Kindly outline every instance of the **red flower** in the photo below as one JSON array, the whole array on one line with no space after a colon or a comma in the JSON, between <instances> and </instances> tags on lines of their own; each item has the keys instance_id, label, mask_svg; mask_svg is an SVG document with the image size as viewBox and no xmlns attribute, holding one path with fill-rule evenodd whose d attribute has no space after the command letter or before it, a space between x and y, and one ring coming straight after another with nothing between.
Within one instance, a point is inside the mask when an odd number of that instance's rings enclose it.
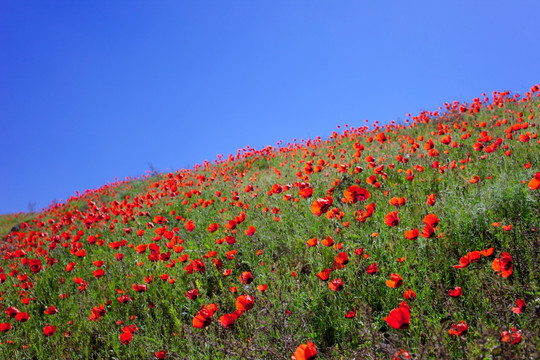
<instances>
[{"instance_id":1,"label":"red flower","mask_svg":"<svg viewBox=\"0 0 540 360\"><path fill-rule=\"evenodd\" d=\"M404 329L408 327L410 322L410 309L408 305L403 301L397 309L392 310L388 316L382 319L387 322L390 327L397 329Z\"/></svg>"},{"instance_id":2,"label":"red flower","mask_svg":"<svg viewBox=\"0 0 540 360\"><path fill-rule=\"evenodd\" d=\"M193 327L198 328L202 328L207 326L211 323L212 317L214 313L217 309L217 305L213 304L209 304L206 308L204 304L201 309L202 310L199 310L194 318L192 323Z\"/></svg>"},{"instance_id":3,"label":"red flower","mask_svg":"<svg viewBox=\"0 0 540 360\"><path fill-rule=\"evenodd\" d=\"M336 291L341 291L343 288L343 281L339 278L332 280L328 285L331 290Z\"/></svg>"},{"instance_id":4,"label":"red flower","mask_svg":"<svg viewBox=\"0 0 540 360\"><path fill-rule=\"evenodd\" d=\"M125 332L124 331L121 335L120 333L120 340L122 344L127 345L131 342L133 334L129 331Z\"/></svg>"},{"instance_id":5,"label":"red flower","mask_svg":"<svg viewBox=\"0 0 540 360\"><path fill-rule=\"evenodd\" d=\"M512 327L510 331L503 331L501 335L501 341L509 343L511 343L511 345L515 345L521 342L522 338L521 337L521 333L514 327Z\"/></svg>"},{"instance_id":6,"label":"red flower","mask_svg":"<svg viewBox=\"0 0 540 360\"><path fill-rule=\"evenodd\" d=\"M429 225L425 225L423 229L421 234L419 235L425 238L429 238L433 237L434 233L434 229L433 227Z\"/></svg>"},{"instance_id":7,"label":"red flower","mask_svg":"<svg viewBox=\"0 0 540 360\"><path fill-rule=\"evenodd\" d=\"M416 228L412 230L408 230L405 232L405 236L407 239L412 241L417 239L419 234L419 230Z\"/></svg>"},{"instance_id":8,"label":"red flower","mask_svg":"<svg viewBox=\"0 0 540 360\"><path fill-rule=\"evenodd\" d=\"M374 263L368 266L367 270L366 270L368 274L372 275L378 272L378 268L376 262L374 262Z\"/></svg>"},{"instance_id":9,"label":"red flower","mask_svg":"<svg viewBox=\"0 0 540 360\"><path fill-rule=\"evenodd\" d=\"M21 312L16 308L17 307L11 306L7 308L6 308L5 312L8 316L10 319L16 316L16 315Z\"/></svg>"},{"instance_id":10,"label":"red flower","mask_svg":"<svg viewBox=\"0 0 540 360\"><path fill-rule=\"evenodd\" d=\"M435 214L427 214L423 220L424 224L428 225L434 228L438 226L440 220L439 220Z\"/></svg>"},{"instance_id":11,"label":"red flower","mask_svg":"<svg viewBox=\"0 0 540 360\"><path fill-rule=\"evenodd\" d=\"M327 281L329 278L331 271L331 270L327 268L315 275L319 278L319 279L323 281Z\"/></svg>"},{"instance_id":12,"label":"red flower","mask_svg":"<svg viewBox=\"0 0 540 360\"><path fill-rule=\"evenodd\" d=\"M3 332L8 332L12 327L10 323L9 322L7 323L0 323L0 331Z\"/></svg>"},{"instance_id":13,"label":"red flower","mask_svg":"<svg viewBox=\"0 0 540 360\"><path fill-rule=\"evenodd\" d=\"M143 284L133 284L132 287L134 291L139 292L143 292L147 291L147 285Z\"/></svg>"},{"instance_id":14,"label":"red flower","mask_svg":"<svg viewBox=\"0 0 540 360\"><path fill-rule=\"evenodd\" d=\"M319 217L320 216L328 211L333 203L333 199L330 195L328 197L316 199L313 203L311 207L311 212L315 215Z\"/></svg>"},{"instance_id":15,"label":"red flower","mask_svg":"<svg viewBox=\"0 0 540 360\"><path fill-rule=\"evenodd\" d=\"M192 220L188 220L185 224L185 228L188 232L192 232L194 230L195 226L194 222Z\"/></svg>"},{"instance_id":16,"label":"red flower","mask_svg":"<svg viewBox=\"0 0 540 360\"><path fill-rule=\"evenodd\" d=\"M506 252L503 252L500 256L500 257L495 259L493 262L492 266L493 270L497 272L498 275L507 278L512 274L513 270L513 265L512 258L510 254Z\"/></svg>"},{"instance_id":17,"label":"red flower","mask_svg":"<svg viewBox=\"0 0 540 360\"><path fill-rule=\"evenodd\" d=\"M307 341L307 344L301 344L296 350L293 356L292 355L292 360L310 360L315 358L317 353L315 345L309 341Z\"/></svg>"},{"instance_id":18,"label":"red flower","mask_svg":"<svg viewBox=\"0 0 540 360\"><path fill-rule=\"evenodd\" d=\"M242 295L237 298L236 302L236 306L237 310L246 311L247 311L253 308L254 304L254 302L253 298L249 295Z\"/></svg>"},{"instance_id":19,"label":"red flower","mask_svg":"<svg viewBox=\"0 0 540 360\"><path fill-rule=\"evenodd\" d=\"M190 299L191 300L196 300L198 296L198 289L193 289L186 292L186 297Z\"/></svg>"},{"instance_id":20,"label":"red flower","mask_svg":"<svg viewBox=\"0 0 540 360\"><path fill-rule=\"evenodd\" d=\"M46 324L48 325L43 328L43 332L45 336L49 336L53 335L56 331L56 327L54 325L50 325Z\"/></svg>"},{"instance_id":21,"label":"red flower","mask_svg":"<svg viewBox=\"0 0 540 360\"><path fill-rule=\"evenodd\" d=\"M154 353L157 360L158 359L165 359L166 355L167 355L167 351L163 350L162 351L156 352Z\"/></svg>"},{"instance_id":22,"label":"red flower","mask_svg":"<svg viewBox=\"0 0 540 360\"><path fill-rule=\"evenodd\" d=\"M45 310L44 309L44 314L51 315L57 314L58 312L58 311L54 305L52 305L49 307Z\"/></svg>"},{"instance_id":23,"label":"red flower","mask_svg":"<svg viewBox=\"0 0 540 360\"><path fill-rule=\"evenodd\" d=\"M396 211L394 211L387 214L384 219L385 224L391 227L394 227L398 225L400 221L400 218L398 218L398 212Z\"/></svg>"},{"instance_id":24,"label":"red flower","mask_svg":"<svg viewBox=\"0 0 540 360\"><path fill-rule=\"evenodd\" d=\"M514 313L518 314L522 313L525 308L526 308L526 304L524 300L522 299L518 299L516 302L516 307L513 307L512 310Z\"/></svg>"},{"instance_id":25,"label":"red flower","mask_svg":"<svg viewBox=\"0 0 540 360\"><path fill-rule=\"evenodd\" d=\"M435 194L429 194L428 196L427 194L427 199L426 204L432 206L435 204Z\"/></svg>"},{"instance_id":26,"label":"red flower","mask_svg":"<svg viewBox=\"0 0 540 360\"><path fill-rule=\"evenodd\" d=\"M22 323L22 322L26 322L30 317L28 313L24 312L19 312L15 317L18 321Z\"/></svg>"},{"instance_id":27,"label":"red flower","mask_svg":"<svg viewBox=\"0 0 540 360\"><path fill-rule=\"evenodd\" d=\"M249 272L243 272L239 277L240 282L243 284L249 284L253 281L253 277L251 273Z\"/></svg>"},{"instance_id":28,"label":"red flower","mask_svg":"<svg viewBox=\"0 0 540 360\"><path fill-rule=\"evenodd\" d=\"M468 331L468 327L464 321L462 319L461 323L455 324L457 323L452 324L452 329L449 330L449 334L451 335L460 336L464 334Z\"/></svg>"},{"instance_id":29,"label":"red flower","mask_svg":"<svg viewBox=\"0 0 540 360\"><path fill-rule=\"evenodd\" d=\"M455 287L455 289L451 290L448 291L448 295L452 297L461 297L463 293L462 292L462 288L460 287Z\"/></svg>"},{"instance_id":30,"label":"red flower","mask_svg":"<svg viewBox=\"0 0 540 360\"><path fill-rule=\"evenodd\" d=\"M409 289L404 292L404 298L407 300L412 300L416 299L416 293L411 289Z\"/></svg>"},{"instance_id":31,"label":"red flower","mask_svg":"<svg viewBox=\"0 0 540 360\"><path fill-rule=\"evenodd\" d=\"M350 311L345 314L345 317L349 319L355 317L357 312L357 308L355 307L353 311Z\"/></svg>"},{"instance_id":32,"label":"red flower","mask_svg":"<svg viewBox=\"0 0 540 360\"><path fill-rule=\"evenodd\" d=\"M460 265L453 265L454 268L463 268L467 267L470 263L469 255L466 255L460 258Z\"/></svg>"},{"instance_id":33,"label":"red flower","mask_svg":"<svg viewBox=\"0 0 540 360\"><path fill-rule=\"evenodd\" d=\"M230 314L226 314L220 317L218 321L219 321L222 326L228 329L233 327L236 321L240 316L243 312L242 310L237 310Z\"/></svg>"},{"instance_id":34,"label":"red flower","mask_svg":"<svg viewBox=\"0 0 540 360\"><path fill-rule=\"evenodd\" d=\"M537 172L533 178L532 178L528 184L529 189L531 190L535 190L540 189L540 172Z\"/></svg>"},{"instance_id":35,"label":"red flower","mask_svg":"<svg viewBox=\"0 0 540 360\"><path fill-rule=\"evenodd\" d=\"M403 282L402 278L399 274L395 273L392 273L390 276L391 279L390 280L386 280L386 285L391 288L396 288L401 286Z\"/></svg>"},{"instance_id":36,"label":"red flower","mask_svg":"<svg viewBox=\"0 0 540 360\"><path fill-rule=\"evenodd\" d=\"M249 228L244 231L246 235L251 236L253 236L255 234L256 230L257 229L253 226L249 226Z\"/></svg>"},{"instance_id":37,"label":"red flower","mask_svg":"<svg viewBox=\"0 0 540 360\"><path fill-rule=\"evenodd\" d=\"M361 188L357 185L353 185L344 191L344 202L351 204L353 204L359 201L364 201L370 198L370 193L365 188Z\"/></svg>"}]
</instances>

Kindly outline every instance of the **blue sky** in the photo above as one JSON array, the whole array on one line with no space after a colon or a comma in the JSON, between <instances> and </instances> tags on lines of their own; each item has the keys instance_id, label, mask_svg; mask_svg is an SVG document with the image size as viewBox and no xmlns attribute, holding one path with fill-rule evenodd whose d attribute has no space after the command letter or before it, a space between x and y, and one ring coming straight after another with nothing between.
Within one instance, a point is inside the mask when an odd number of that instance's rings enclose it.
<instances>
[{"instance_id":1,"label":"blue sky","mask_svg":"<svg viewBox=\"0 0 540 360\"><path fill-rule=\"evenodd\" d=\"M540 81L540 40L538 24L539 1L267 1L4 1L0 4L0 214L27 211L29 202L35 202L38 210L86 189L94 189L114 180L144 174L151 164L159 171L186 168L249 145L256 148L304 138L327 137L340 125L361 126L365 119L387 123L427 109L434 110L449 100L469 101L483 92L502 91L524 92Z\"/></svg>"}]
</instances>

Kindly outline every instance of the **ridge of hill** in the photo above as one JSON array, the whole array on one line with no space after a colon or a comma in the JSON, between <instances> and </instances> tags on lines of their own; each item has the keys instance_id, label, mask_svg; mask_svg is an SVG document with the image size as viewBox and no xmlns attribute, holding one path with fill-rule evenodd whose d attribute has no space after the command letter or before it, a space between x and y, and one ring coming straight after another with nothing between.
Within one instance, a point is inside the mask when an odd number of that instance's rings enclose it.
<instances>
[{"instance_id":1,"label":"ridge of hill","mask_svg":"<svg viewBox=\"0 0 540 360\"><path fill-rule=\"evenodd\" d=\"M540 231L540 142L536 131L540 102L540 88L536 86L522 96L498 91L466 103L450 102L437 112L425 111L400 123L354 127L346 125L331 136L259 149L243 148L236 154L175 172L116 182L72 197L27 220L2 239L0 267L0 352L7 358L30 359L120 359L143 358L197 359L312 359L381 359L540 358Z\"/></svg>"}]
</instances>

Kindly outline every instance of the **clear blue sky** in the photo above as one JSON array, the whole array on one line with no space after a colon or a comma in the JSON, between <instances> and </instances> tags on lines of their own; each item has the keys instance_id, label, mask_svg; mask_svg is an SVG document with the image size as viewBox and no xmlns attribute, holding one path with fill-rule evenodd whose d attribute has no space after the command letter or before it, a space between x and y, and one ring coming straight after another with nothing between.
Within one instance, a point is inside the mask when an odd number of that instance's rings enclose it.
<instances>
[{"instance_id":1,"label":"clear blue sky","mask_svg":"<svg viewBox=\"0 0 540 360\"><path fill-rule=\"evenodd\" d=\"M432 110L451 100L467 101L491 90L523 92L540 82L540 1L299 1L254 0L206 1L31 1L5 0L0 5L0 213L27 211L29 202L35 202L38 210L48 206L53 199L66 199L77 191L96 188L108 182L146 173L150 162L158 171L174 170L215 159L217 154L227 155L247 145L258 148L284 140L329 136L340 124L361 125L365 119L385 123L425 109Z\"/></svg>"}]
</instances>

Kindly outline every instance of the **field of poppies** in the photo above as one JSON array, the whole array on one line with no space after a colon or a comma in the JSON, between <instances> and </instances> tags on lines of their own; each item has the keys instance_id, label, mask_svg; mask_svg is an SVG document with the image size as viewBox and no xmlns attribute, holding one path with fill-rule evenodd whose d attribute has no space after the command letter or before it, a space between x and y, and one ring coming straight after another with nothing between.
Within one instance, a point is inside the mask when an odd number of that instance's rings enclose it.
<instances>
[{"instance_id":1,"label":"field of poppies","mask_svg":"<svg viewBox=\"0 0 540 360\"><path fill-rule=\"evenodd\" d=\"M540 142L536 131L540 110L540 87L521 95L499 92L473 99L470 103L447 102L437 111L425 111L400 123L340 127L332 136L260 149L242 148L238 153L177 172L126 180L84 192L35 215L2 216L2 229L20 224L1 239L0 280L0 358L12 359L536 359L540 358Z\"/></svg>"}]
</instances>

